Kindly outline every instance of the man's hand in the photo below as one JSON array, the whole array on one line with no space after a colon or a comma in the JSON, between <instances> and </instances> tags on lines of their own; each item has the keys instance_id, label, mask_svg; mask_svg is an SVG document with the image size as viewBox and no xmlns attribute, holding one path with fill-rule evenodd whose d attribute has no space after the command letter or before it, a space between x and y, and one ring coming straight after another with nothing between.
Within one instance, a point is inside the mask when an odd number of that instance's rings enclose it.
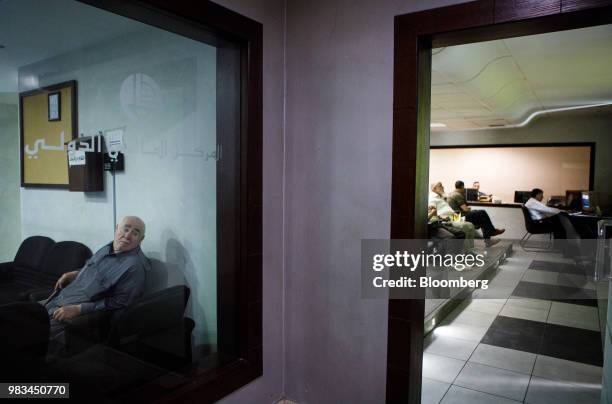
<instances>
[{"instance_id":1,"label":"man's hand","mask_svg":"<svg viewBox=\"0 0 612 404\"><path fill-rule=\"evenodd\" d=\"M73 272L69 272L62 274L62 275L58 280L55 285L54 289L62 289L65 287L75 279L78 273L78 271L71 271Z\"/></svg>"},{"instance_id":2,"label":"man's hand","mask_svg":"<svg viewBox=\"0 0 612 404\"><path fill-rule=\"evenodd\" d=\"M81 314L81 305L67 305L60 308L54 311L53 315L53 319L57 321L63 321L68 320Z\"/></svg>"}]
</instances>

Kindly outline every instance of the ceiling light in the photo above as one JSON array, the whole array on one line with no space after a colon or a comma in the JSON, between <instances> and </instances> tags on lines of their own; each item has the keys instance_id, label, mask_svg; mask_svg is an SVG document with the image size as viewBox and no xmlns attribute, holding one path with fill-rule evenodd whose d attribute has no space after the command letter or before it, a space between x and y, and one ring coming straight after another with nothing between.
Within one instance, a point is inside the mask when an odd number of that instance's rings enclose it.
<instances>
[{"instance_id":1,"label":"ceiling light","mask_svg":"<svg viewBox=\"0 0 612 404\"><path fill-rule=\"evenodd\" d=\"M447 127L447 125L443 123L431 123L430 126L432 128L443 128Z\"/></svg>"},{"instance_id":2,"label":"ceiling light","mask_svg":"<svg viewBox=\"0 0 612 404\"><path fill-rule=\"evenodd\" d=\"M39 86L39 81L38 76L30 75L24 75L24 76L20 78L21 83L25 88L29 89L38 88Z\"/></svg>"}]
</instances>

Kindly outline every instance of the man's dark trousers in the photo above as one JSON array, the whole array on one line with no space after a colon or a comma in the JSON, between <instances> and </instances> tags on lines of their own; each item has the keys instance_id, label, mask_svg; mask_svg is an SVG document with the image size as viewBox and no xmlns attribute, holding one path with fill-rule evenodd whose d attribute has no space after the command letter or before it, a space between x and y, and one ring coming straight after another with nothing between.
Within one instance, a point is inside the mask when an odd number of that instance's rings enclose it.
<instances>
[{"instance_id":1,"label":"man's dark trousers","mask_svg":"<svg viewBox=\"0 0 612 404\"><path fill-rule=\"evenodd\" d=\"M487 212L483 210L471 210L465 214L466 221L471 222L476 227L480 227L483 233L483 237L486 239L490 238L495 230L495 229Z\"/></svg>"},{"instance_id":2,"label":"man's dark trousers","mask_svg":"<svg viewBox=\"0 0 612 404\"><path fill-rule=\"evenodd\" d=\"M555 239L566 239L566 232L561 222L559 215L555 215L543 219L538 222L549 227L552 231Z\"/></svg>"}]
</instances>

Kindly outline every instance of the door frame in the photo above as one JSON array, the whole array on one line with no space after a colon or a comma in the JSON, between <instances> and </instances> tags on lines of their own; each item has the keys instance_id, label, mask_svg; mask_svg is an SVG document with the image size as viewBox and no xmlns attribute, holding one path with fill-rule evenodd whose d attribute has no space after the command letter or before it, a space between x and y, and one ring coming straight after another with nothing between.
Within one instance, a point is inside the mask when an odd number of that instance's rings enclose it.
<instances>
[{"instance_id":1,"label":"door frame","mask_svg":"<svg viewBox=\"0 0 612 404\"><path fill-rule=\"evenodd\" d=\"M478 0L471 2L396 16L394 22L393 130L391 217L390 238L395 239L426 238L426 202L429 161L431 76L431 48L545 33L612 23L612 0ZM424 329L424 300L409 300L389 299L388 316L386 402L419 404L421 399L422 367Z\"/></svg>"}]
</instances>

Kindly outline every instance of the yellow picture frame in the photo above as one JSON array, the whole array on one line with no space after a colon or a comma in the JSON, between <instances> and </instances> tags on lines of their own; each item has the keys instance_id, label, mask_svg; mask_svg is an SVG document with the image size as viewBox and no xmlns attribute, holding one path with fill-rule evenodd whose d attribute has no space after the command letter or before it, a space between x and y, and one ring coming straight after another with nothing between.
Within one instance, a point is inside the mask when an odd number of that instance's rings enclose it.
<instances>
[{"instance_id":1,"label":"yellow picture frame","mask_svg":"<svg viewBox=\"0 0 612 404\"><path fill-rule=\"evenodd\" d=\"M77 137L78 130L77 123L77 81L70 81L26 92L20 93L20 113L21 187L68 188L68 168L66 148L66 143ZM54 97L54 102L60 102L56 106L48 97ZM50 106L54 107L54 114L50 114Z\"/></svg>"}]
</instances>

